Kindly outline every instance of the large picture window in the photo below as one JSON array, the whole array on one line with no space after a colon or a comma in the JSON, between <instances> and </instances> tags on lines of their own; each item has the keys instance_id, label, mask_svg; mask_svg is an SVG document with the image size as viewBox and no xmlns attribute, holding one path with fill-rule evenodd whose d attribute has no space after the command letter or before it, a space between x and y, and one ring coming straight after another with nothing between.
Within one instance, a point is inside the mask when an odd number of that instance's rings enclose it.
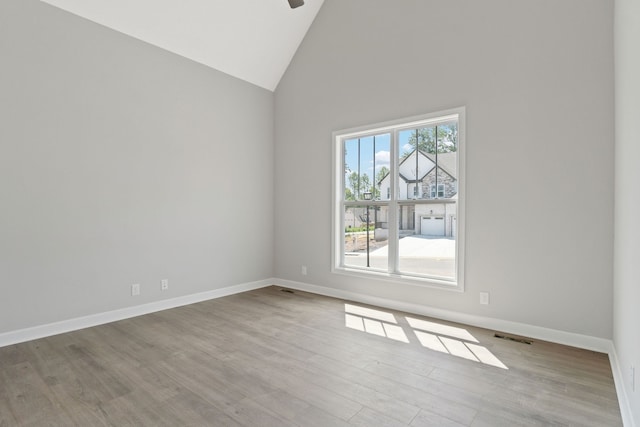
<instances>
[{"instance_id":1,"label":"large picture window","mask_svg":"<svg viewBox=\"0 0 640 427\"><path fill-rule=\"evenodd\" d=\"M463 285L464 227L464 108L452 110L356 129L334 132L333 239L333 271L354 274L371 274L397 281L409 281L461 290Z\"/></svg>"}]
</instances>

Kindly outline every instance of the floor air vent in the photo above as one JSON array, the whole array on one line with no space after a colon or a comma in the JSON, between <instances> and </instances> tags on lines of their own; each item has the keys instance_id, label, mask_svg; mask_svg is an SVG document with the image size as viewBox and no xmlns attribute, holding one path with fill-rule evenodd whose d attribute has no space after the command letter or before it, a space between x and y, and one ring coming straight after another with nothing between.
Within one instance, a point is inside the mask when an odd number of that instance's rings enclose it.
<instances>
[{"instance_id":1,"label":"floor air vent","mask_svg":"<svg viewBox=\"0 0 640 427\"><path fill-rule=\"evenodd\" d=\"M494 337L502 339L521 343L529 345L533 344L533 340L532 340L528 338L501 333L495 332Z\"/></svg>"}]
</instances>

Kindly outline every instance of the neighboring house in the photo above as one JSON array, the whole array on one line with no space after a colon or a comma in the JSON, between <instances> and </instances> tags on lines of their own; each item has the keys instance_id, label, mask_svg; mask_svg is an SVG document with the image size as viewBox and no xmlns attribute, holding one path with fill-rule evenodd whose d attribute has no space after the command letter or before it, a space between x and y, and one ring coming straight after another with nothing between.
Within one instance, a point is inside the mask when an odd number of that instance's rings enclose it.
<instances>
[{"instance_id":1,"label":"neighboring house","mask_svg":"<svg viewBox=\"0 0 640 427\"><path fill-rule=\"evenodd\" d=\"M402 206L399 215L400 227L408 234L418 234L430 236L443 236L456 237L456 207L458 190L456 168L456 152L435 154L415 150L403 158L399 165L399 200L428 200L433 202ZM377 184L380 191L380 200L388 200L390 196L390 177L388 173Z\"/></svg>"},{"instance_id":2,"label":"neighboring house","mask_svg":"<svg viewBox=\"0 0 640 427\"><path fill-rule=\"evenodd\" d=\"M345 229L362 227L366 224L366 219L362 219L363 215L362 212L367 212L362 208L354 208L345 210L344 223Z\"/></svg>"}]
</instances>

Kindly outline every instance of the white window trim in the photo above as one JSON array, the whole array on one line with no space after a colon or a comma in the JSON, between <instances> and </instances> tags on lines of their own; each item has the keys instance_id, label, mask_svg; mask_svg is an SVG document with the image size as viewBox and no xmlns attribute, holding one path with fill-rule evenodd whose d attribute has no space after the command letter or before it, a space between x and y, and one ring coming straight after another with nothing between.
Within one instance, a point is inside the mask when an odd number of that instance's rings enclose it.
<instances>
[{"instance_id":1,"label":"white window trim","mask_svg":"<svg viewBox=\"0 0 640 427\"><path fill-rule=\"evenodd\" d=\"M332 211L331 264L332 273L364 278L374 278L393 283L422 286L464 292L465 220L465 197L466 193L465 176L466 127L465 106L452 109L380 123L336 131L332 133L332 200L331 207ZM344 248L344 241L341 228L343 223L344 210L341 205L345 185L342 167L343 158L342 141L357 137L364 137L382 133L427 126L431 123L437 123L447 120L448 116L458 119L457 178L458 198L457 202L456 253L455 265L456 277L454 281L442 280L435 278L352 268L341 265ZM392 200L397 187L397 150L391 150L391 184ZM397 253L397 227L389 227L389 252ZM397 222L394 209L389 209L390 216L389 221ZM415 202L414 201L395 201L394 207L403 202Z\"/></svg>"},{"instance_id":2,"label":"white window trim","mask_svg":"<svg viewBox=\"0 0 640 427\"><path fill-rule=\"evenodd\" d=\"M430 184L429 192L430 198L434 199L436 198L440 198L439 193L441 192L436 188L436 184ZM444 195L446 192L445 184L437 184L437 186L442 188L442 194Z\"/></svg>"}]
</instances>

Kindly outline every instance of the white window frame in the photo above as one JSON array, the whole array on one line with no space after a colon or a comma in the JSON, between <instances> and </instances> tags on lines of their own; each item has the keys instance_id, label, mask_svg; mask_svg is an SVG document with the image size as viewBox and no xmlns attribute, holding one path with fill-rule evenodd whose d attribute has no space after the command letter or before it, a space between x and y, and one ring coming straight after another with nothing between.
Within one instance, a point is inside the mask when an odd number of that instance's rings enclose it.
<instances>
[{"instance_id":1,"label":"white window frame","mask_svg":"<svg viewBox=\"0 0 640 427\"><path fill-rule=\"evenodd\" d=\"M465 211L465 106L457 108L386 122L332 132L332 222L331 269L332 273L349 275L364 278L374 278L393 283L417 285L464 292ZM390 264L396 266L386 271L348 267L344 265L344 239L343 230L345 206L344 197L345 180L343 165L344 159L343 142L349 139L387 133L391 133L391 160L390 165L391 187L391 200L378 202L389 206L389 224L398 224L397 213L398 207L404 204L416 202L415 200L397 200L395 193L398 191L397 173L398 163L398 150L395 142L400 130L423 127L452 120L458 120L457 175L458 200L456 204L457 210L455 276L454 281L431 277L399 273L397 252L398 246L398 226L389 227L389 250ZM378 204L374 200L370 205Z\"/></svg>"},{"instance_id":2,"label":"white window frame","mask_svg":"<svg viewBox=\"0 0 640 427\"><path fill-rule=\"evenodd\" d=\"M434 199L443 197L446 192L445 184L437 184L437 188L442 188L442 192L443 196L440 196L440 191L436 189L436 184L431 184L430 186L429 195L430 193L430 198Z\"/></svg>"}]
</instances>

